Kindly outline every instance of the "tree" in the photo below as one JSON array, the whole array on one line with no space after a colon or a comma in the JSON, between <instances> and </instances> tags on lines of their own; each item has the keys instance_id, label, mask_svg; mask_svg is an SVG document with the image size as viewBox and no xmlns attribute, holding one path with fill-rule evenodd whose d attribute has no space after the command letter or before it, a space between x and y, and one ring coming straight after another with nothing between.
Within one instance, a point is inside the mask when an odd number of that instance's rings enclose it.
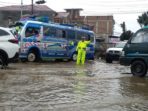
<instances>
[{"instance_id":1,"label":"tree","mask_svg":"<svg viewBox=\"0 0 148 111\"><path fill-rule=\"evenodd\" d=\"M127 32L126 27L126 26L125 22L124 22L120 24L121 27L123 32L120 36L120 39L121 41L128 40L133 34L134 33L129 30Z\"/></svg>"},{"instance_id":2,"label":"tree","mask_svg":"<svg viewBox=\"0 0 148 111\"><path fill-rule=\"evenodd\" d=\"M35 2L37 3L35 4L43 4L47 2L44 0L40 0Z\"/></svg>"},{"instance_id":3,"label":"tree","mask_svg":"<svg viewBox=\"0 0 148 111\"><path fill-rule=\"evenodd\" d=\"M137 21L141 27L148 25L148 12L143 13L141 16L138 17Z\"/></svg>"},{"instance_id":4,"label":"tree","mask_svg":"<svg viewBox=\"0 0 148 111\"><path fill-rule=\"evenodd\" d=\"M123 33L126 32L126 27L125 22L121 23L120 25L122 29Z\"/></svg>"},{"instance_id":5,"label":"tree","mask_svg":"<svg viewBox=\"0 0 148 111\"><path fill-rule=\"evenodd\" d=\"M133 34L133 32L129 30L124 32L120 35L120 39L121 41L128 40Z\"/></svg>"}]
</instances>

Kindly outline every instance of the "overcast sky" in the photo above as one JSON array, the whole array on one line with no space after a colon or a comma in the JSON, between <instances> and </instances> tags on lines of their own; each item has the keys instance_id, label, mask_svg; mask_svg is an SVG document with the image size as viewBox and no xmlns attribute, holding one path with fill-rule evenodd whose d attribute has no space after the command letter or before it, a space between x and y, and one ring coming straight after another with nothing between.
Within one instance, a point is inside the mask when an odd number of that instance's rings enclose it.
<instances>
[{"instance_id":1,"label":"overcast sky","mask_svg":"<svg viewBox=\"0 0 148 111\"><path fill-rule=\"evenodd\" d=\"M126 24L126 28L129 30L131 30L134 32L140 28L139 24L137 23L137 19L139 15L140 15L144 12L148 11L148 0L45 0L47 5L52 9L60 12L67 8L82 8L83 10L81 13L81 15L112 15L114 16L115 24L115 32L120 33L121 31L120 25L124 20ZM21 0L14 0L16 1L8 0L0 0L0 6L11 5L17 5L21 4ZM23 4L31 4L31 0L22 0L23 2ZM34 2L35 4L35 1L39 1L38 0L34 0Z\"/></svg>"}]
</instances>

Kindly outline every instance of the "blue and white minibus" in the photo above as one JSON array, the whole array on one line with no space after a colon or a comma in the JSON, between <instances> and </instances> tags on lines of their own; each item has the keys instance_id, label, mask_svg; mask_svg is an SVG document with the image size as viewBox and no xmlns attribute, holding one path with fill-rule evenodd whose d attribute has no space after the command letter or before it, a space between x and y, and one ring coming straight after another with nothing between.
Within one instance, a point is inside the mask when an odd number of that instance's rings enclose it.
<instances>
[{"instance_id":1,"label":"blue and white minibus","mask_svg":"<svg viewBox=\"0 0 148 111\"><path fill-rule=\"evenodd\" d=\"M21 24L20 38L19 36L20 52L20 59L24 61L25 60L32 62L37 61L41 59L43 60L58 59L69 59L76 60L77 53L76 52L76 48L78 41L82 38L80 37L84 36L91 41L87 48L87 52L86 59L92 60L94 59L95 47L95 35L93 31L88 30L71 26L64 25L60 24L52 23L47 23L36 21L29 20L25 21L20 21L22 25Z\"/></svg>"}]
</instances>

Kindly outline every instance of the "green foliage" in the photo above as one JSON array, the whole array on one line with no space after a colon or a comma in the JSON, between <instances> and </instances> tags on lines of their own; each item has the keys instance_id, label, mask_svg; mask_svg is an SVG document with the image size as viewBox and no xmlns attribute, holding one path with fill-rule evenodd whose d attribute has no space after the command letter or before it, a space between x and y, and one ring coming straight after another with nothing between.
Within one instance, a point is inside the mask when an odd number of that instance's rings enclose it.
<instances>
[{"instance_id":1,"label":"green foliage","mask_svg":"<svg viewBox=\"0 0 148 111\"><path fill-rule=\"evenodd\" d=\"M122 41L126 40L130 40L129 39L133 34L133 32L132 32L130 30L123 32L120 36L120 40Z\"/></svg>"},{"instance_id":2,"label":"green foliage","mask_svg":"<svg viewBox=\"0 0 148 111\"><path fill-rule=\"evenodd\" d=\"M35 2L37 3L35 4L43 4L47 2L44 0L40 0Z\"/></svg>"},{"instance_id":3,"label":"green foliage","mask_svg":"<svg viewBox=\"0 0 148 111\"><path fill-rule=\"evenodd\" d=\"M138 17L137 21L140 25L141 27L146 26L148 25L148 12L143 13L141 16Z\"/></svg>"},{"instance_id":4,"label":"green foliage","mask_svg":"<svg viewBox=\"0 0 148 111\"><path fill-rule=\"evenodd\" d=\"M126 26L124 21L123 23L120 24L121 27L123 32L127 31L126 30Z\"/></svg>"}]
</instances>

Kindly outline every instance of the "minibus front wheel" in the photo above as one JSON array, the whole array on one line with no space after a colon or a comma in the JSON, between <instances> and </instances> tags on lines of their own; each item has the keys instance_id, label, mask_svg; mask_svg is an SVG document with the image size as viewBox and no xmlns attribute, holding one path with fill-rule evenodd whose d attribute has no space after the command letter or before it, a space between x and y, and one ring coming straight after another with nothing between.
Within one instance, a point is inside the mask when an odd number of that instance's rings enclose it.
<instances>
[{"instance_id":1,"label":"minibus front wheel","mask_svg":"<svg viewBox=\"0 0 148 111\"><path fill-rule=\"evenodd\" d=\"M147 71L147 66L144 61L140 60L135 60L137 61L133 61L131 65L131 71L134 76L143 77L146 75Z\"/></svg>"},{"instance_id":2,"label":"minibus front wheel","mask_svg":"<svg viewBox=\"0 0 148 111\"><path fill-rule=\"evenodd\" d=\"M37 53L34 51L30 51L28 54L27 58L28 62L36 62L38 60Z\"/></svg>"}]
</instances>

